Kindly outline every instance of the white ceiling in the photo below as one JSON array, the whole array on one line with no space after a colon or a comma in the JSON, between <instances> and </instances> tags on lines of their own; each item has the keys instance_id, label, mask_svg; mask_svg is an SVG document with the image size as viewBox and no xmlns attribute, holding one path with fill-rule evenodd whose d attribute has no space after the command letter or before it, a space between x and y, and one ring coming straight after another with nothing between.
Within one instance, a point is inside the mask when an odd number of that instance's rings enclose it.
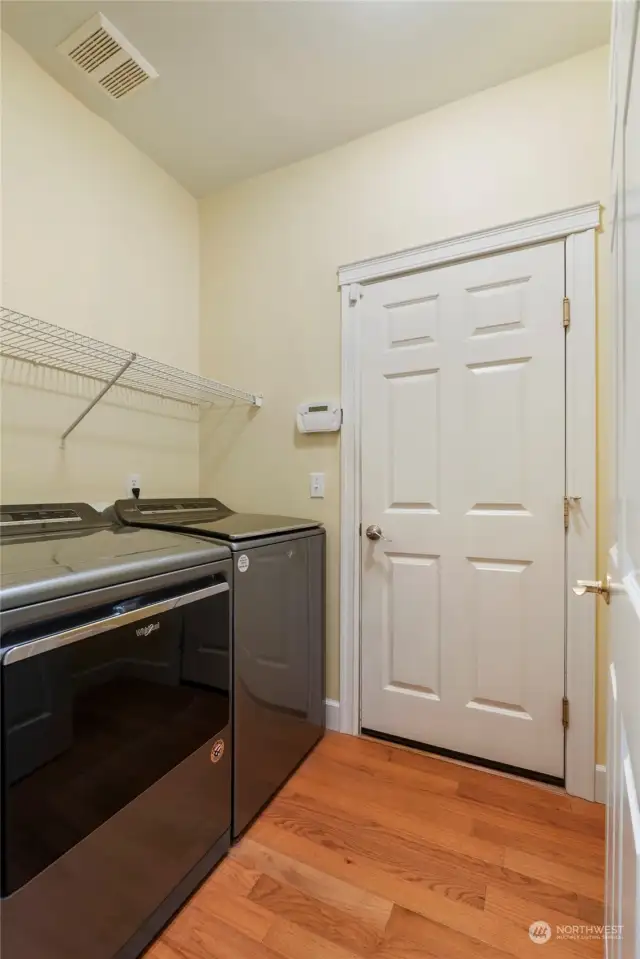
<instances>
[{"instance_id":1,"label":"white ceiling","mask_svg":"<svg viewBox=\"0 0 640 959\"><path fill-rule=\"evenodd\" d=\"M292 0L246 0L102 0L3 0L1 25L59 82L110 123L198 197L230 183L294 161L608 42L609 2L520 0L410 1L400 0ZM56 51L55 46L100 9L159 71L160 78L124 101L114 103Z\"/></svg>"}]
</instances>

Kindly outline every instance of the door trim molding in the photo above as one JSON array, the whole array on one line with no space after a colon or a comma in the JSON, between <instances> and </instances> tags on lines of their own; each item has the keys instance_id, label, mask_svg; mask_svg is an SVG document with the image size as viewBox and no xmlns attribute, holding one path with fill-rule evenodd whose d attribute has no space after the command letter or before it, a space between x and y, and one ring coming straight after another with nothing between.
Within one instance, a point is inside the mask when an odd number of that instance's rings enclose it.
<instances>
[{"instance_id":1,"label":"door trim molding","mask_svg":"<svg viewBox=\"0 0 640 959\"><path fill-rule=\"evenodd\" d=\"M340 585L340 670L339 731L357 736L360 726L360 627L361 605L360 562L360 372L361 285L417 270L560 238L567 238L567 294L571 300L571 326L567 334L567 469L568 495L581 497L579 509L572 508L567 546L567 694L570 700L571 724L567 732L566 783L569 793L593 801L595 794L595 678L596 632L595 601L576 598L570 586L577 578L596 579L596 232L600 226L600 204L590 204L344 266L337 271L341 295L342 336L341 361L342 383Z\"/></svg>"},{"instance_id":2,"label":"door trim molding","mask_svg":"<svg viewBox=\"0 0 640 959\"><path fill-rule=\"evenodd\" d=\"M593 229L569 235L566 241L566 292L571 302L571 325L567 333L566 368L566 479L568 496L581 495L578 506L570 508L566 555L567 585L566 613L567 619L566 688L570 706L570 724L567 730L565 784L568 793L590 800L595 799L596 671L596 597L585 603L583 597L577 597L571 588L577 579L597 579L596 379L596 236Z\"/></svg>"},{"instance_id":3,"label":"door trim molding","mask_svg":"<svg viewBox=\"0 0 640 959\"><path fill-rule=\"evenodd\" d=\"M465 259L565 237L578 232L596 229L600 226L600 205L598 201L581 206L567 209L539 217L523 220L497 227L435 242L422 246L345 265L338 269L338 282L341 287L347 284L368 282Z\"/></svg>"}]
</instances>

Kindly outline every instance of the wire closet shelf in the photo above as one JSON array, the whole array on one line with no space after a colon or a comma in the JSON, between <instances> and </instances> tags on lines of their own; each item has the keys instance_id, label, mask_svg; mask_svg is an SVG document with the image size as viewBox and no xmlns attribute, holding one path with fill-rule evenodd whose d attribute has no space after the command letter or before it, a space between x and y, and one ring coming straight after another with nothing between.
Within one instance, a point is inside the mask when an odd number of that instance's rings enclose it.
<instances>
[{"instance_id":1,"label":"wire closet shelf","mask_svg":"<svg viewBox=\"0 0 640 959\"><path fill-rule=\"evenodd\" d=\"M4 307L0 307L0 356L93 379L102 384L102 388L79 417L63 434L61 443L112 386L117 385L158 397L173 400L200 408L209 408L219 399L245 403L258 407L262 405L262 395L246 391L160 362Z\"/></svg>"}]
</instances>

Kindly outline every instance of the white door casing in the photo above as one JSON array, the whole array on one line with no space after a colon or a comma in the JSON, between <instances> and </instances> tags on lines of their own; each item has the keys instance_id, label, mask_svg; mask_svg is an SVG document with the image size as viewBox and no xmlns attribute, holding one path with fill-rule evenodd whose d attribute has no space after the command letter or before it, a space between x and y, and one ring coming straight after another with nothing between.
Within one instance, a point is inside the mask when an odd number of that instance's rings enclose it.
<instances>
[{"instance_id":1,"label":"white door casing","mask_svg":"<svg viewBox=\"0 0 640 959\"><path fill-rule=\"evenodd\" d=\"M637 796L640 772L640 271L640 64L639 3L627 0L613 5L611 54L612 158L612 198L613 308L616 345L616 402L614 424L616 439L616 470L615 543L610 554L609 574L611 579L608 733L607 746L607 873L606 878L607 924L621 929L621 935L606 938L606 959L640 959L640 804Z\"/></svg>"},{"instance_id":2,"label":"white door casing","mask_svg":"<svg viewBox=\"0 0 640 959\"><path fill-rule=\"evenodd\" d=\"M565 534L563 518L565 483L565 332L561 321L565 281L564 240L370 284L362 299L362 521L381 525L387 539L375 543L362 537L362 726L370 729L558 777L565 775L562 709L565 681Z\"/></svg>"},{"instance_id":3,"label":"white door casing","mask_svg":"<svg viewBox=\"0 0 640 959\"><path fill-rule=\"evenodd\" d=\"M366 318L362 309L369 283L501 251L518 249L556 239L567 239L567 293L571 300L571 326L567 336L567 464L568 492L582 497L578 507L571 511L566 557L572 584L578 577L595 578L596 487L595 478L595 281L596 235L600 221L600 204L592 203L460 236L346 265L338 270L342 309L342 389L343 423L341 440L340 645L339 730L356 735L360 730L361 682L361 542L358 529L361 517L361 352ZM566 787L573 795L594 799L595 745L595 616L593 607L578 600L567 586L567 689L571 703L571 721L566 740Z\"/></svg>"}]
</instances>

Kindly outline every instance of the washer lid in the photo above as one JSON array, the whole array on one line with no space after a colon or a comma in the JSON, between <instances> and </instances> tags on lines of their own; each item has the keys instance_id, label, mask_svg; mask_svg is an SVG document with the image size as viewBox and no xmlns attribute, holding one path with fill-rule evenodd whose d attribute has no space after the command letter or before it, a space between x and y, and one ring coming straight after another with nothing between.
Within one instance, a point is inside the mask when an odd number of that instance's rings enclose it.
<instances>
[{"instance_id":1,"label":"washer lid","mask_svg":"<svg viewBox=\"0 0 640 959\"><path fill-rule=\"evenodd\" d=\"M189 531L211 536L230 541L239 541L284 534L309 529L318 528L321 524L317 521L271 515L240 513L234 513L232 516L206 522L199 521L188 525Z\"/></svg>"},{"instance_id":2,"label":"washer lid","mask_svg":"<svg viewBox=\"0 0 640 959\"><path fill-rule=\"evenodd\" d=\"M68 509L81 514L81 521L52 514L65 509L65 504L38 505L33 508L40 516L27 515L30 506L0 507L0 513L11 527L0 527L0 605L2 609L9 609L144 578L166 572L199 566L231 557L228 547L199 538L179 536L170 532L109 525L102 516L84 504L72 504ZM51 526L30 520L40 520L43 515L56 521ZM64 526L63 530L56 523L61 519Z\"/></svg>"},{"instance_id":3,"label":"washer lid","mask_svg":"<svg viewBox=\"0 0 640 959\"><path fill-rule=\"evenodd\" d=\"M322 524L315 520L265 514L235 513L218 500L198 498L184 499L120 500L114 504L116 515L125 523L142 526L149 526L210 536L234 542L317 528Z\"/></svg>"}]
</instances>

